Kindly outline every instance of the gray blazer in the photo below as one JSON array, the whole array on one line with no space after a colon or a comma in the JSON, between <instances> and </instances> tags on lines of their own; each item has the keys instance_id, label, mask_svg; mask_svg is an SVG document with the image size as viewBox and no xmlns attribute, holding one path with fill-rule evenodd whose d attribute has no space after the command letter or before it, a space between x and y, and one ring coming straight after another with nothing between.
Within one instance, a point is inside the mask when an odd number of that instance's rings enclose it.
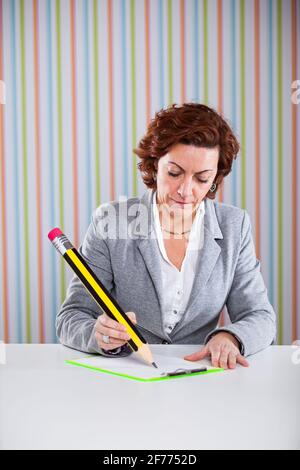
<instances>
[{"instance_id":1,"label":"gray blazer","mask_svg":"<svg viewBox=\"0 0 300 470\"><path fill-rule=\"evenodd\" d=\"M267 347L276 339L276 317L267 295L267 291L260 270L260 263L257 259L251 232L251 225L248 213L240 208L206 199L205 204L204 229L204 244L199 254L198 263L194 283L185 313L170 335L164 332L162 318L163 293L159 260L160 254L153 223L152 203L153 191L148 189L141 199L135 198L103 204L93 213L92 220L79 251L125 312L132 311L136 313L138 329L149 343L190 344L205 344L213 333L223 330L233 333L240 341L245 356L255 353ZM97 318L102 312L75 274L69 285L66 298L57 316L56 327L59 340L67 346L89 353L104 353L98 346L94 337L94 326ZM222 328L217 329L220 313L225 305L232 323ZM122 348L121 355L130 354L129 349Z\"/></svg>"}]
</instances>

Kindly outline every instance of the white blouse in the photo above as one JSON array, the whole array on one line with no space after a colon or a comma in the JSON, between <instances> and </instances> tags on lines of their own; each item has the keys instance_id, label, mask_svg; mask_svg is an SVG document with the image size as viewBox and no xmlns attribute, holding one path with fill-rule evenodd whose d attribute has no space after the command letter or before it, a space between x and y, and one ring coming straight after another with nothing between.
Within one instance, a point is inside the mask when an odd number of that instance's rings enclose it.
<instances>
[{"instance_id":1,"label":"white blouse","mask_svg":"<svg viewBox=\"0 0 300 470\"><path fill-rule=\"evenodd\" d=\"M165 333L170 334L185 312L193 285L199 252L203 248L204 234L204 224L205 204L203 200L197 209L190 233L189 240L184 260L181 267L181 271L178 270L168 258L164 245L162 231L160 224L158 208L156 202L156 192L154 192L153 199L153 210L155 231L161 255L160 260L164 297L163 302L163 324Z\"/></svg>"}]
</instances>

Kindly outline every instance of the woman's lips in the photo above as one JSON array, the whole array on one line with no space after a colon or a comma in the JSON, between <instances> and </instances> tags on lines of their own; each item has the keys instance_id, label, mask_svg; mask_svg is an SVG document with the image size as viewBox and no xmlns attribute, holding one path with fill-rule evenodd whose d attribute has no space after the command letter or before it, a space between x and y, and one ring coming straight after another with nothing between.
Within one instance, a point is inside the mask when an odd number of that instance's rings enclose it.
<instances>
[{"instance_id":1,"label":"woman's lips","mask_svg":"<svg viewBox=\"0 0 300 470\"><path fill-rule=\"evenodd\" d=\"M171 198L172 201L176 203L181 205L192 204L191 202L189 203L187 202L177 201Z\"/></svg>"}]
</instances>

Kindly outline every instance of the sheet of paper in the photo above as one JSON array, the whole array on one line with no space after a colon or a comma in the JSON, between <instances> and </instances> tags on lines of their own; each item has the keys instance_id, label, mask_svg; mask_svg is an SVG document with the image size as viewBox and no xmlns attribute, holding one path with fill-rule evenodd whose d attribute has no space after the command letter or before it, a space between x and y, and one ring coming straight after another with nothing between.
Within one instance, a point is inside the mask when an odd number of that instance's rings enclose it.
<instances>
[{"instance_id":1,"label":"sheet of paper","mask_svg":"<svg viewBox=\"0 0 300 470\"><path fill-rule=\"evenodd\" d=\"M133 354L127 357L113 358L106 358L102 356L94 356L65 362L105 372L109 372L126 376L130 378L151 379L164 377L166 373L173 372L178 369L194 369L204 367L211 371L223 370L211 367L208 360L205 360L193 362L185 360L181 358L166 356L167 355L154 354L153 357L154 361L158 367L157 369L150 365L147 365L137 354Z\"/></svg>"}]
</instances>

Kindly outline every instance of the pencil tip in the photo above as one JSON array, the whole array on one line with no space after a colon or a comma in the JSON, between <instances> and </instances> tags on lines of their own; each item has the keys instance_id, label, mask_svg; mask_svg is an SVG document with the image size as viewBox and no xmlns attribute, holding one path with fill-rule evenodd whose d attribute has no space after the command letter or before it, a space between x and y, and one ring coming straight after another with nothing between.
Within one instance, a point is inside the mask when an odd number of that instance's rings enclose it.
<instances>
[{"instance_id":1,"label":"pencil tip","mask_svg":"<svg viewBox=\"0 0 300 470\"><path fill-rule=\"evenodd\" d=\"M152 364L155 368L159 368L158 367L155 363L154 361Z\"/></svg>"}]
</instances>

